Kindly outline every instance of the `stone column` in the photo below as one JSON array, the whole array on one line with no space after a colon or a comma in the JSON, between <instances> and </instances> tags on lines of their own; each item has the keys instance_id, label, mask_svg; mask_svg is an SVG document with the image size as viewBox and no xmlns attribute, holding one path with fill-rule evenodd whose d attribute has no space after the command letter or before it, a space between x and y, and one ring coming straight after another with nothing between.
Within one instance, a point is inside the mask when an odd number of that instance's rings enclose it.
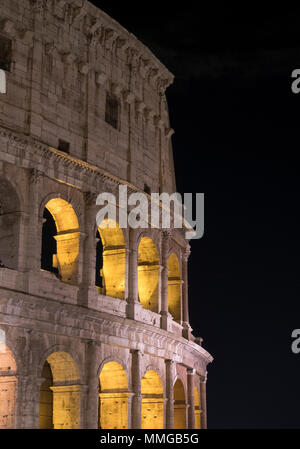
<instances>
[{"instance_id":1,"label":"stone column","mask_svg":"<svg viewBox=\"0 0 300 449\"><path fill-rule=\"evenodd\" d=\"M187 339L190 339L191 333L191 328L189 323L189 319L188 296L188 260L190 253L190 246L188 246L185 250L182 259L182 277L183 281L182 290L182 317L183 333L183 337Z\"/></svg>"},{"instance_id":2,"label":"stone column","mask_svg":"<svg viewBox=\"0 0 300 449\"><path fill-rule=\"evenodd\" d=\"M22 212L19 215L19 239L18 246L19 244L18 265L18 271L24 272L26 269L26 234L28 231L29 220L30 216L28 213Z\"/></svg>"},{"instance_id":3,"label":"stone column","mask_svg":"<svg viewBox=\"0 0 300 449\"><path fill-rule=\"evenodd\" d=\"M194 386L195 370L193 369L188 369L187 372L187 389L188 409L188 426L186 426L190 429L194 429L195 427L195 405L194 390Z\"/></svg>"},{"instance_id":4,"label":"stone column","mask_svg":"<svg viewBox=\"0 0 300 449\"><path fill-rule=\"evenodd\" d=\"M77 281L77 285L81 285L83 281L84 271L85 271L86 255L85 246L86 248L85 242L88 236L85 232L80 232L79 239L79 250L77 268L77 275L76 273Z\"/></svg>"},{"instance_id":5,"label":"stone column","mask_svg":"<svg viewBox=\"0 0 300 449\"><path fill-rule=\"evenodd\" d=\"M81 274L79 277L80 286L78 298L78 303L84 306L88 306L89 294L96 295L95 281L96 259L96 250L97 240L95 235L96 203L97 194L85 191L84 195L85 203L85 232L81 237L80 245L81 257L78 269Z\"/></svg>"},{"instance_id":6,"label":"stone column","mask_svg":"<svg viewBox=\"0 0 300 449\"><path fill-rule=\"evenodd\" d=\"M168 261L169 243L171 232L169 231L164 231L162 234L162 261L161 284L161 328L167 330L171 330L169 329L170 323L169 324L168 300Z\"/></svg>"},{"instance_id":7,"label":"stone column","mask_svg":"<svg viewBox=\"0 0 300 449\"><path fill-rule=\"evenodd\" d=\"M141 407L142 403L141 386L141 365L142 355L140 350L131 350L132 358L131 372L132 384L132 392L133 394L131 404L132 409L131 410L132 425L131 428L134 429L141 429Z\"/></svg>"},{"instance_id":8,"label":"stone column","mask_svg":"<svg viewBox=\"0 0 300 449\"><path fill-rule=\"evenodd\" d=\"M29 203L31 207L29 219L27 222L27 228L25 249L27 265L26 267L26 271L33 272L39 272L41 265L41 242L43 222L43 218L39 216L39 192L41 189L41 181L43 174L38 170L31 168L29 178Z\"/></svg>"},{"instance_id":9,"label":"stone column","mask_svg":"<svg viewBox=\"0 0 300 449\"><path fill-rule=\"evenodd\" d=\"M201 417L201 429L207 429L207 412L206 393L206 386L207 376L202 380L200 382L200 397Z\"/></svg>"},{"instance_id":10,"label":"stone column","mask_svg":"<svg viewBox=\"0 0 300 449\"><path fill-rule=\"evenodd\" d=\"M138 314L138 309L142 307L138 299L138 260L137 237L137 233L135 229L129 228L129 253L128 260L129 258L128 277L128 296L127 303L128 301L127 310L127 317L131 319L136 319Z\"/></svg>"},{"instance_id":11,"label":"stone column","mask_svg":"<svg viewBox=\"0 0 300 449\"><path fill-rule=\"evenodd\" d=\"M175 376L175 368L176 366L174 361L170 360L166 360L165 362L166 366L166 428L169 429L174 429L174 387L173 387Z\"/></svg>"},{"instance_id":12,"label":"stone column","mask_svg":"<svg viewBox=\"0 0 300 449\"><path fill-rule=\"evenodd\" d=\"M26 375L21 374L17 375L17 384L16 407L16 427L24 429L39 429L40 425L40 388L45 379L43 378L38 378L33 375Z\"/></svg>"},{"instance_id":13,"label":"stone column","mask_svg":"<svg viewBox=\"0 0 300 449\"><path fill-rule=\"evenodd\" d=\"M86 382L88 387L86 395L86 400L84 404L84 408L83 412L85 416L84 427L88 429L99 429L99 418L98 414L99 408L99 378L97 372L97 352L100 346L94 341L91 340L86 343Z\"/></svg>"}]
</instances>

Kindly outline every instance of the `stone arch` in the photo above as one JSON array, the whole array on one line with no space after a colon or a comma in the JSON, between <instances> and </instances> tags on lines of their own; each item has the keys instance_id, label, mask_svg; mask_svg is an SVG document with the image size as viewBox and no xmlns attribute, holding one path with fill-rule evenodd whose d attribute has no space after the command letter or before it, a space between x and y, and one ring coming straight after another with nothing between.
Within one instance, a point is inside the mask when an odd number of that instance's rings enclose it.
<instances>
[{"instance_id":1,"label":"stone arch","mask_svg":"<svg viewBox=\"0 0 300 449\"><path fill-rule=\"evenodd\" d=\"M0 178L0 268L2 267L17 270L19 266L19 256L20 234L21 202L21 198L19 192L11 182L1 175Z\"/></svg>"},{"instance_id":2,"label":"stone arch","mask_svg":"<svg viewBox=\"0 0 300 449\"><path fill-rule=\"evenodd\" d=\"M96 286L101 293L107 296L121 299L125 299L125 281L126 259L126 245L123 231L117 222L111 219L104 219L97 229L97 234L99 241L97 244L96 257Z\"/></svg>"},{"instance_id":3,"label":"stone arch","mask_svg":"<svg viewBox=\"0 0 300 449\"><path fill-rule=\"evenodd\" d=\"M178 259L176 255L172 252L169 257L168 262L168 311L173 317L174 321L181 322L181 285L180 268Z\"/></svg>"},{"instance_id":4,"label":"stone arch","mask_svg":"<svg viewBox=\"0 0 300 449\"><path fill-rule=\"evenodd\" d=\"M163 390L163 395L165 398L165 389L166 391L165 385L165 381L164 376L160 367L155 364L151 363L147 365L142 369L141 376L143 378L147 372L148 371L153 371L157 373L159 377L162 384Z\"/></svg>"},{"instance_id":5,"label":"stone arch","mask_svg":"<svg viewBox=\"0 0 300 449\"><path fill-rule=\"evenodd\" d=\"M200 423L200 413L201 415L200 402L199 391L197 386L194 386L194 395L195 417L195 429L199 429L201 428Z\"/></svg>"},{"instance_id":6,"label":"stone arch","mask_svg":"<svg viewBox=\"0 0 300 449\"><path fill-rule=\"evenodd\" d=\"M79 222L72 204L59 196L53 197L53 193L47 198L48 202L43 201L44 205L43 218L44 220L42 234L41 268L45 270L54 272L62 281L67 283L76 284L77 280L80 231L79 233Z\"/></svg>"},{"instance_id":7,"label":"stone arch","mask_svg":"<svg viewBox=\"0 0 300 449\"><path fill-rule=\"evenodd\" d=\"M160 248L161 244L161 232L155 229L143 229L138 233L137 242L137 249L143 237L144 238L148 238L152 240L153 241L157 251L158 255L158 259L161 260L161 252Z\"/></svg>"},{"instance_id":8,"label":"stone arch","mask_svg":"<svg viewBox=\"0 0 300 449\"><path fill-rule=\"evenodd\" d=\"M39 216L42 220L44 210L47 203L51 200L59 198L63 200L71 205L75 213L78 220L79 226L80 229L84 229L84 219L82 211L82 207L83 200L79 195L79 193L77 197L73 197L66 192L57 191L52 191L45 195L41 201L39 207ZM75 192L77 196L78 192Z\"/></svg>"},{"instance_id":9,"label":"stone arch","mask_svg":"<svg viewBox=\"0 0 300 449\"><path fill-rule=\"evenodd\" d=\"M146 371L146 372L141 380L142 408L141 413L142 425L142 429L164 429L164 393L163 384L159 375L156 371L150 369Z\"/></svg>"},{"instance_id":10,"label":"stone arch","mask_svg":"<svg viewBox=\"0 0 300 449\"><path fill-rule=\"evenodd\" d=\"M128 388L128 380L126 372L122 365L122 364L113 360L103 362L99 377L99 427L102 429L128 429L128 399L129 395Z\"/></svg>"},{"instance_id":11,"label":"stone arch","mask_svg":"<svg viewBox=\"0 0 300 449\"><path fill-rule=\"evenodd\" d=\"M186 419L186 393L184 383L178 375L173 387L174 403L174 429L185 429L187 420Z\"/></svg>"},{"instance_id":12,"label":"stone arch","mask_svg":"<svg viewBox=\"0 0 300 449\"><path fill-rule=\"evenodd\" d=\"M70 345L62 344L53 344L44 351L43 352L41 356L38 356L37 368L36 373L37 377L39 377L42 370L45 362L51 354L58 352L63 352L69 354L70 356L74 361L77 367L79 374L79 378L83 380L85 374L85 370L79 357L78 358L78 353L75 348Z\"/></svg>"},{"instance_id":13,"label":"stone arch","mask_svg":"<svg viewBox=\"0 0 300 449\"><path fill-rule=\"evenodd\" d=\"M160 268L159 259L159 255L157 247L151 238L143 236L140 239L138 247L138 293L140 302L144 308L155 312L159 312L159 272Z\"/></svg>"},{"instance_id":14,"label":"stone arch","mask_svg":"<svg viewBox=\"0 0 300 449\"><path fill-rule=\"evenodd\" d=\"M107 357L101 362L101 363L97 371L98 378L104 366L104 365L110 362L117 362L122 367L126 374L128 381L129 379L129 375L130 373L128 369L127 364L125 364L124 360L123 360L116 356L112 355L111 355Z\"/></svg>"},{"instance_id":15,"label":"stone arch","mask_svg":"<svg viewBox=\"0 0 300 449\"><path fill-rule=\"evenodd\" d=\"M7 345L5 332L0 328L0 429L11 429L15 428L16 414L16 401L17 379L17 364L14 355Z\"/></svg>"},{"instance_id":16,"label":"stone arch","mask_svg":"<svg viewBox=\"0 0 300 449\"><path fill-rule=\"evenodd\" d=\"M73 358L69 353L62 351L56 351L47 356L41 372L41 377L45 380L41 383L40 392L40 428L69 429L76 429L80 428L80 412L81 396L80 373L77 364Z\"/></svg>"}]
</instances>

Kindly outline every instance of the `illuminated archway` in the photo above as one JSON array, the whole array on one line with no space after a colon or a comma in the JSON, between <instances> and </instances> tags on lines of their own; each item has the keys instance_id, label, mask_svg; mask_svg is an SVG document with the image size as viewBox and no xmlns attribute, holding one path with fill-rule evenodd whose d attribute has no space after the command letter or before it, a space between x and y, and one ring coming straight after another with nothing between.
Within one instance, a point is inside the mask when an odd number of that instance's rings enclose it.
<instances>
[{"instance_id":1,"label":"illuminated archway","mask_svg":"<svg viewBox=\"0 0 300 449\"><path fill-rule=\"evenodd\" d=\"M128 429L128 383L126 373L122 366L118 363L113 361L105 364L102 369L99 377L100 385L100 392L99 396L100 400L99 415L100 415L99 426L102 429Z\"/></svg>"},{"instance_id":2,"label":"illuminated archway","mask_svg":"<svg viewBox=\"0 0 300 449\"><path fill-rule=\"evenodd\" d=\"M174 386L174 429L185 429L186 427L186 403L184 387L182 381L178 378Z\"/></svg>"},{"instance_id":3,"label":"illuminated archway","mask_svg":"<svg viewBox=\"0 0 300 449\"><path fill-rule=\"evenodd\" d=\"M200 429L200 406L199 393L197 388L195 385L194 390L194 397L195 415L195 427L196 429Z\"/></svg>"},{"instance_id":4,"label":"illuminated archway","mask_svg":"<svg viewBox=\"0 0 300 449\"><path fill-rule=\"evenodd\" d=\"M42 371L42 378L45 379L40 388L40 428L45 429L49 428L60 429L80 429L80 402L81 396L80 375L76 364L73 358L65 352L58 351L51 354L45 362Z\"/></svg>"},{"instance_id":5,"label":"illuminated archway","mask_svg":"<svg viewBox=\"0 0 300 449\"><path fill-rule=\"evenodd\" d=\"M159 274L159 259L156 246L151 238L143 237L140 242L138 249L138 289L139 299L143 307L154 312L158 312L158 296Z\"/></svg>"},{"instance_id":6,"label":"illuminated archway","mask_svg":"<svg viewBox=\"0 0 300 449\"><path fill-rule=\"evenodd\" d=\"M20 202L16 192L9 182L4 179L0 178L0 267L4 267L12 269L18 269L19 246L20 226Z\"/></svg>"},{"instance_id":7,"label":"illuminated archway","mask_svg":"<svg viewBox=\"0 0 300 449\"><path fill-rule=\"evenodd\" d=\"M180 271L178 259L173 252L169 258L168 265L168 308L169 312L173 317L175 321L180 322L181 320L181 288Z\"/></svg>"},{"instance_id":8,"label":"illuminated archway","mask_svg":"<svg viewBox=\"0 0 300 449\"><path fill-rule=\"evenodd\" d=\"M78 219L71 204L60 198L54 198L46 203L43 217L45 221L43 225L42 240L41 268L50 271L56 272L62 281L73 284L77 283L77 270L79 250L79 240L80 236Z\"/></svg>"},{"instance_id":9,"label":"illuminated archway","mask_svg":"<svg viewBox=\"0 0 300 449\"><path fill-rule=\"evenodd\" d=\"M17 366L14 357L2 338L0 338L0 429L11 429L15 428L15 402L16 398L17 376L16 378L17 370ZM0 337L5 334L0 333Z\"/></svg>"},{"instance_id":10,"label":"illuminated archway","mask_svg":"<svg viewBox=\"0 0 300 449\"><path fill-rule=\"evenodd\" d=\"M142 429L163 429L164 424L163 420L164 412L164 407L163 388L161 380L159 376L156 372L152 370L148 370L144 376L141 381L142 407Z\"/></svg>"},{"instance_id":11,"label":"illuminated archway","mask_svg":"<svg viewBox=\"0 0 300 449\"><path fill-rule=\"evenodd\" d=\"M101 293L109 296L121 299L125 299L125 260L126 252L124 236L122 230L116 222L110 219L105 219L99 226L98 230L102 243L97 245L96 268L101 273L96 273L96 285Z\"/></svg>"}]
</instances>

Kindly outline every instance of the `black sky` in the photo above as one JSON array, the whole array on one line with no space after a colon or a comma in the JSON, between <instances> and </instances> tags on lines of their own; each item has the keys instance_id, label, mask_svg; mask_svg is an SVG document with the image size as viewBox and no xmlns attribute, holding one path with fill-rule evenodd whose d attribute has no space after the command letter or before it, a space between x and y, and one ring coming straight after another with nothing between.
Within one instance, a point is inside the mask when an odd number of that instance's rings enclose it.
<instances>
[{"instance_id":1,"label":"black sky","mask_svg":"<svg viewBox=\"0 0 300 449\"><path fill-rule=\"evenodd\" d=\"M215 358L208 372L208 423L210 428L300 428L298 406L300 398L300 356L291 352L291 332L300 327L299 262L300 239L299 234L299 165L298 161L300 129L300 96L291 92L291 72L300 66L300 9L285 9L281 6L263 9L250 3L231 6L226 2L221 4L200 2L114 2L110 0L93 2L142 40L175 75L175 83L167 92L172 126L176 131L173 142L178 192L205 192L205 237L191 242L192 252L190 263L190 314L194 334L204 337L204 346Z\"/></svg>"}]
</instances>

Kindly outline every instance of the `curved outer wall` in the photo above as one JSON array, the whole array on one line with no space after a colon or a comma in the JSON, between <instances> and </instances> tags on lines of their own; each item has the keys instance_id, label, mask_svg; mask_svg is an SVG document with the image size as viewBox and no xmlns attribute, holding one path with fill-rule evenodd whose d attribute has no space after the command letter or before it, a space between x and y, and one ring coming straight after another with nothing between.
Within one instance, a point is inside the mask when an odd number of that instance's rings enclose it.
<instances>
[{"instance_id":1,"label":"curved outer wall","mask_svg":"<svg viewBox=\"0 0 300 449\"><path fill-rule=\"evenodd\" d=\"M173 428L177 421L190 428L206 428L206 369L212 358L201 345L201 339L192 336L188 315L187 263L190 250L182 230L175 229L164 232L158 229L125 229L123 244L104 247L104 258L113 264L117 253L122 255L125 269L116 272L125 278L115 295L107 296L104 289L95 289L96 239L96 197L99 192L117 193L119 185L127 185L130 192L146 191L171 193L176 191L170 128L165 91L174 78L146 47L111 18L88 2L60 0L1 0L0 39L11 44L10 70L5 71L7 85L6 94L0 94L0 260L0 388L3 395L0 410L0 428L36 428L40 426L41 394L46 388L47 366L51 367L52 385L45 395L45 408L51 393L54 427L99 428L99 415L106 413L116 396L122 399L125 421L112 423L110 427L138 428L152 424L160 412L163 427ZM64 217L77 217L57 235L58 266L65 267L66 279L41 269L41 250L45 207L52 211L58 230L59 217L54 215L62 205L66 206ZM141 304L138 279L149 279L157 275L156 304L148 309ZM139 264L141 243L151 240L157 252L157 260ZM107 119L107 98L113 98L117 105L117 122L112 126ZM110 368L120 383L118 391L104 386ZM175 301L180 300L176 321L167 306L171 290ZM171 254L175 254L178 263L171 279L168 263ZM183 386L184 398L175 398L179 379ZM61 401L62 396L71 409L68 418ZM63 141L69 144L68 152L61 146ZM7 413L8 402L15 405ZM108 281L115 288L115 277ZM147 417L147 409L156 411Z\"/></svg>"}]
</instances>

